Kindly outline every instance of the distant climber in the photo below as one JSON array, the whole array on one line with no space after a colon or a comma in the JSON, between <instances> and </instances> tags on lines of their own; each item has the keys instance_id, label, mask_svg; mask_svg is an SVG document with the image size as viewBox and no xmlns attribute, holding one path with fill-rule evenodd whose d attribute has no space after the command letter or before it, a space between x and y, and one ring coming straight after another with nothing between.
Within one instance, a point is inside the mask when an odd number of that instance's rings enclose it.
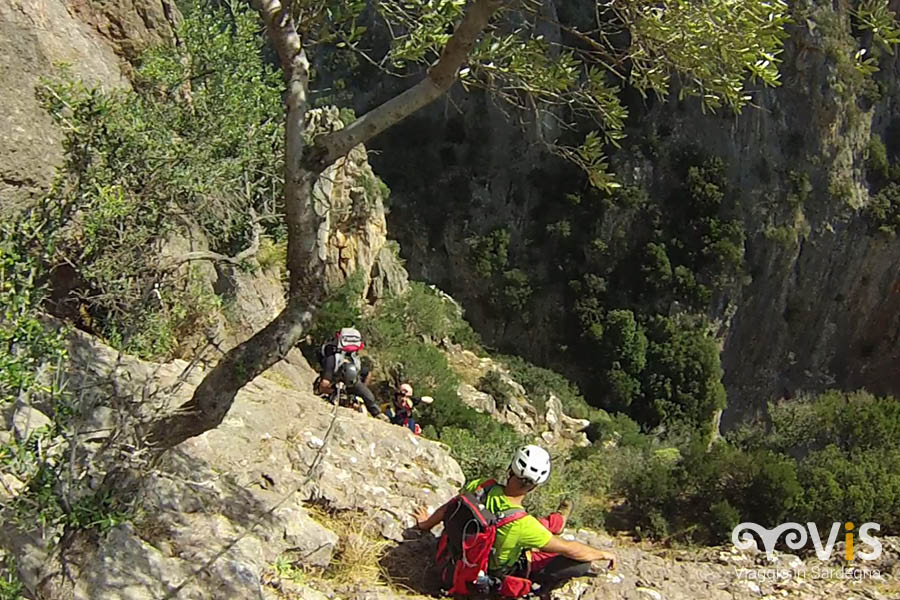
<instances>
[{"instance_id":1,"label":"distant climber","mask_svg":"<svg viewBox=\"0 0 900 600\"><path fill-rule=\"evenodd\" d=\"M413 397L413 387L408 383L402 383L395 393L393 400L385 411L388 417L393 424L409 428L415 435L421 435L421 428L416 422L413 416L413 408L421 403L428 404L432 404L434 400L431 396Z\"/></svg>"},{"instance_id":2,"label":"distant climber","mask_svg":"<svg viewBox=\"0 0 900 600\"><path fill-rule=\"evenodd\" d=\"M540 446L528 445L516 450L508 469L506 484L480 479L469 482L459 494L431 514L423 507L413 514L419 529L428 531L443 521L444 527L435 562L443 586L451 594L464 595L497 593L505 597L518 597L533 593L548 597L550 591L573 577L595 574L603 566L592 561L608 562L609 569L614 568L616 559L613 553L558 537L571 510L571 503L565 500L559 511L541 519L528 515L522 507L522 501L527 494L548 479L551 467L549 454Z\"/></svg>"},{"instance_id":3,"label":"distant climber","mask_svg":"<svg viewBox=\"0 0 900 600\"><path fill-rule=\"evenodd\" d=\"M345 327L335 334L334 338L322 345L319 354L321 369L319 376L314 383L314 389L317 394L328 395L332 392L333 384L337 382L342 382L347 392L362 398L369 413L373 416L385 421L390 420L380 410L376 404L375 397L366 384L369 374L368 369L364 368L358 352L365 347L360 333L356 328Z\"/></svg>"}]
</instances>

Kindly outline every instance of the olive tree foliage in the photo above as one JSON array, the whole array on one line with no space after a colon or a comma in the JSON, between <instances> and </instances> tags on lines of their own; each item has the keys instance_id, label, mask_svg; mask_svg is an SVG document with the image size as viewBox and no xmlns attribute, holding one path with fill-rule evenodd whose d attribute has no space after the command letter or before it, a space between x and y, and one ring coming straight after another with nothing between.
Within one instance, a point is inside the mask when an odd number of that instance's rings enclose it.
<instances>
[{"instance_id":1,"label":"olive tree foliage","mask_svg":"<svg viewBox=\"0 0 900 600\"><path fill-rule=\"evenodd\" d=\"M622 138L627 112L619 96L625 85L664 98L674 89L680 97L696 96L703 108L740 110L752 100L747 81L778 85L778 66L788 9L783 0L677 0L585 2L593 17L580 27L559 22L551 2L492 0L296 0L284 4L279 0L253 0L284 73L284 216L288 238L289 293L286 307L269 325L227 353L202 381L190 401L152 426L148 441L163 450L219 425L241 387L282 358L309 328L317 307L330 291L323 287L324 256L315 234L323 219L313 210L312 195L316 179L348 152L443 95L455 82L490 93L524 116L557 121L559 135L542 140L548 148L583 168L593 186L609 189L618 186L607 168L605 150ZM312 135L309 116L310 54L323 46L357 53L391 73L426 73L414 85L338 130ZM392 43L384 56L372 55L364 23L374 18L391 33ZM558 31L553 41L542 32Z\"/></svg>"}]
</instances>

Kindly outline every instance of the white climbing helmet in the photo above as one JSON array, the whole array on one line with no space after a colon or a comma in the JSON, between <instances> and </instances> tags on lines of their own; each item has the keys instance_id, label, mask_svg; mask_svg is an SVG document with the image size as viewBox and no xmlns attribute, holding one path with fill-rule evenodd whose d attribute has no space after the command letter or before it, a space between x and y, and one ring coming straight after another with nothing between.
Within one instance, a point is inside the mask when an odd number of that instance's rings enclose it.
<instances>
[{"instance_id":1,"label":"white climbing helmet","mask_svg":"<svg viewBox=\"0 0 900 600\"><path fill-rule=\"evenodd\" d=\"M550 456L547 451L540 447L535 445L525 445L516 450L509 467L513 474L519 478L529 481L537 485L544 483L549 478L551 466Z\"/></svg>"}]
</instances>

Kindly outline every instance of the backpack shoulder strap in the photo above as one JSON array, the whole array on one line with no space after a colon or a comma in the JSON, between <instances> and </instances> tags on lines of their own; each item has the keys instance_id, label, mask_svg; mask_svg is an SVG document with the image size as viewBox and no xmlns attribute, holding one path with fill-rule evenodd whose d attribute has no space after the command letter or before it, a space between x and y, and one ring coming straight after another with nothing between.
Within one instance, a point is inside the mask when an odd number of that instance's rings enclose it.
<instances>
[{"instance_id":1,"label":"backpack shoulder strap","mask_svg":"<svg viewBox=\"0 0 900 600\"><path fill-rule=\"evenodd\" d=\"M488 479L480 484L470 493L476 498L478 502L485 502L490 491L498 485L495 479Z\"/></svg>"},{"instance_id":2,"label":"backpack shoulder strap","mask_svg":"<svg viewBox=\"0 0 900 600\"><path fill-rule=\"evenodd\" d=\"M528 514L524 509L518 508L514 508L502 512L497 515L496 527L499 528L523 518Z\"/></svg>"},{"instance_id":3,"label":"backpack shoulder strap","mask_svg":"<svg viewBox=\"0 0 900 600\"><path fill-rule=\"evenodd\" d=\"M480 492L484 487L489 489L495 487L497 483L496 479L488 479L483 482L476 487L475 491Z\"/></svg>"}]
</instances>

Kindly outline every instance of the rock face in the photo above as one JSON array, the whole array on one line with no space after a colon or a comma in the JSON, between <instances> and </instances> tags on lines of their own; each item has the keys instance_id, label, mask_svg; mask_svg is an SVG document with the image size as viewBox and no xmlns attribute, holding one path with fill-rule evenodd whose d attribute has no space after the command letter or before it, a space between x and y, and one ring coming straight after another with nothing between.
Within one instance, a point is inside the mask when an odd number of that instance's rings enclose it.
<instances>
[{"instance_id":1,"label":"rock face","mask_svg":"<svg viewBox=\"0 0 900 600\"><path fill-rule=\"evenodd\" d=\"M414 436L407 430L343 408L334 409L309 392L286 388L268 378L265 374L243 389L221 426L176 448L149 474L144 485L144 516L131 525L116 526L96 545L88 544L78 552L80 568L70 590L74 598L160 598L183 583L179 598L259 598L263 577L281 554L291 551L307 569L329 565L338 545L337 535L311 517L309 502L340 515L362 515L364 526L371 537L400 541L412 521L410 513L420 505L439 506L463 484L463 474L442 445ZM103 408L103 390L118 389L117 402L147 409L145 399L183 379L170 401L177 406L187 398L204 374L180 360L160 366L124 357L86 335L76 333L70 348L73 370L82 374L81 385L94 384L98 398L82 396L81 402L93 412ZM43 574L26 568L21 575L33 587ZM41 565L41 560L22 560L22 565ZM13 550L26 556L30 551L19 545ZM210 566L195 575L194 570L208 562Z\"/></svg>"},{"instance_id":2,"label":"rock face","mask_svg":"<svg viewBox=\"0 0 900 600\"><path fill-rule=\"evenodd\" d=\"M142 50L148 46L162 42L174 42L174 30L182 17L175 3L169 0L118 0L114 2L96 3L82 0L70 3L70 11L101 34L113 47L118 55L130 63L136 60Z\"/></svg>"},{"instance_id":3,"label":"rock face","mask_svg":"<svg viewBox=\"0 0 900 600\"><path fill-rule=\"evenodd\" d=\"M573 441L575 445L583 447L589 446L590 442L587 438L585 431L590 425L590 421L583 419L579 419L568 416L564 411L561 400L552 393L546 401L546 412L543 418L549 429L542 436L545 441L552 444L557 439L567 439Z\"/></svg>"},{"instance_id":4,"label":"rock face","mask_svg":"<svg viewBox=\"0 0 900 600\"><path fill-rule=\"evenodd\" d=\"M398 255L399 247L395 244L387 244L382 246L377 255L371 271L369 292L367 298L370 302L374 302L393 293L402 293L408 289L409 276Z\"/></svg>"},{"instance_id":5,"label":"rock face","mask_svg":"<svg viewBox=\"0 0 900 600\"><path fill-rule=\"evenodd\" d=\"M34 93L41 77L53 75L57 64L68 64L72 75L91 85L109 88L130 85L122 72L128 68L117 54L133 59L137 48L171 37L170 18L177 18L177 10L154 0L125 0L101 3L59 0L3 0L0 4L0 68L3 84L0 94L0 104L3 108L0 120L0 211L26 204L43 190L53 177L54 168L62 161L61 137L51 119L39 105Z\"/></svg>"},{"instance_id":6,"label":"rock face","mask_svg":"<svg viewBox=\"0 0 900 600\"><path fill-rule=\"evenodd\" d=\"M360 144L324 171L315 185L313 192L313 205L320 219L317 241L320 257L326 261L325 284L328 289L335 289L356 273L361 274L365 283L363 296L376 300L391 292L398 293L406 290L407 277L394 252L387 248L387 229L384 207L385 192L369 164L365 147ZM319 132L338 130L343 128L338 109L332 108L312 110L309 119L310 131ZM375 284L371 284L374 271Z\"/></svg>"},{"instance_id":7,"label":"rock face","mask_svg":"<svg viewBox=\"0 0 900 600\"><path fill-rule=\"evenodd\" d=\"M508 424L521 434L528 436L539 436L547 445L555 447L590 446L585 430L591 425L588 420L573 418L565 414L560 399L552 394L548 398L531 399L522 385L515 381L504 366L487 357L479 357L469 350L451 350L448 354L449 364L463 377L456 393L462 402L481 413L488 414L500 422ZM495 372L509 391L502 406L495 398L466 381L476 382L490 372ZM539 410L535 405L535 401L541 402L544 410Z\"/></svg>"}]
</instances>

